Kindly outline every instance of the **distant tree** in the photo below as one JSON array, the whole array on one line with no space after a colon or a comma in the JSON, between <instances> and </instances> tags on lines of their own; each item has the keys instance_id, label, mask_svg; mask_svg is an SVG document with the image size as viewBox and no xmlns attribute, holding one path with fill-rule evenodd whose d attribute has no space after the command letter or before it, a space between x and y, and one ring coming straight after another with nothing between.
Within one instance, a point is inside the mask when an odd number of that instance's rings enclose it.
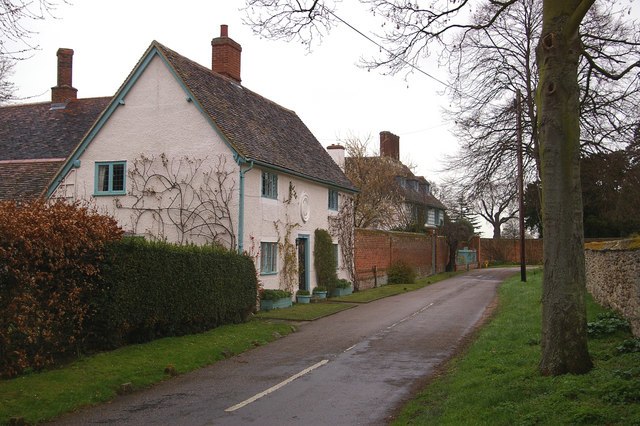
<instances>
[{"instance_id":1,"label":"distant tree","mask_svg":"<svg viewBox=\"0 0 640 426\"><path fill-rule=\"evenodd\" d=\"M363 138L352 136L340 140L346 151L346 162L345 173L359 190L353 198L353 211L355 228L370 228L391 229L397 226L400 219L398 215L404 205L404 198L400 189L395 183L396 176L403 174L403 168L402 164L388 157L381 157L376 153L370 153L369 148L370 137Z\"/></svg>"},{"instance_id":2,"label":"distant tree","mask_svg":"<svg viewBox=\"0 0 640 426\"><path fill-rule=\"evenodd\" d=\"M449 249L449 261L446 268L447 271L455 271L456 254L458 247L461 243L469 241L474 234L474 226L467 220L463 218L457 219L453 219L445 214L444 222L439 231L439 235L445 236Z\"/></svg>"},{"instance_id":3,"label":"distant tree","mask_svg":"<svg viewBox=\"0 0 640 426\"><path fill-rule=\"evenodd\" d=\"M541 208L541 190L539 181L538 181L527 184L525 189L524 200L525 227L531 231L538 234L538 238L543 238L543 228Z\"/></svg>"},{"instance_id":4,"label":"distant tree","mask_svg":"<svg viewBox=\"0 0 640 426\"><path fill-rule=\"evenodd\" d=\"M513 219L517 217L518 210L517 203L517 188L514 182L489 182L480 192L476 194L476 199L473 206L475 212L489 223L493 228L493 239L501 239L501 227Z\"/></svg>"},{"instance_id":5,"label":"distant tree","mask_svg":"<svg viewBox=\"0 0 640 426\"><path fill-rule=\"evenodd\" d=\"M640 188L640 166L632 163L630 154L626 149L607 153L601 153L593 154L583 159L581 169L583 185L584 225L585 237L624 237L634 233L640 232Z\"/></svg>"}]
</instances>

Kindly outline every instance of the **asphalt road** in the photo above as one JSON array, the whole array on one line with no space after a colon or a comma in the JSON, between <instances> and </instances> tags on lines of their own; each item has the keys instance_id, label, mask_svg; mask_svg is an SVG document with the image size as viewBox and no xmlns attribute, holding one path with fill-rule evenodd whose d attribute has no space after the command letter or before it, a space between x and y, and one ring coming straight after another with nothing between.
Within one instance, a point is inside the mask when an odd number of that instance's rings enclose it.
<instances>
[{"instance_id":1,"label":"asphalt road","mask_svg":"<svg viewBox=\"0 0 640 426\"><path fill-rule=\"evenodd\" d=\"M270 344L217 363L213 366L174 378L145 391L120 397L111 403L85 410L62 418L56 424L179 425L385 425L390 416L437 368L451 356L482 318L487 308L495 299L497 286L507 277L517 272L514 268L476 270L416 291L366 304L310 323L303 323L297 332Z\"/></svg>"}]
</instances>

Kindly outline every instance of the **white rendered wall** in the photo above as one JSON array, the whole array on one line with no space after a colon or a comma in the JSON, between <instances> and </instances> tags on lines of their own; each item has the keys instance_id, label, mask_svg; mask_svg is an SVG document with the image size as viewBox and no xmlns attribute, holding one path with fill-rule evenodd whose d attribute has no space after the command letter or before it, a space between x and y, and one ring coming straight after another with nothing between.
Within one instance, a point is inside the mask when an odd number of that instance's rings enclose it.
<instances>
[{"instance_id":1,"label":"white rendered wall","mask_svg":"<svg viewBox=\"0 0 640 426\"><path fill-rule=\"evenodd\" d=\"M94 196L95 172L95 163L106 161L127 161L127 173L132 169L134 160L143 156L158 158L163 153L172 161L183 157L204 160L203 169L215 168L220 156L235 188L232 204L232 220L234 230L237 234L239 179L239 169L230 150L193 102L187 101L187 95L161 59L156 55L124 99L125 104L117 108L80 158L82 164L76 170L74 194L77 199L90 201L102 212L114 216L125 231L143 235L148 232L159 233L170 242L179 242L180 236L166 223L162 232L151 214L146 214L136 221L138 214L131 209L135 200L131 195L108 196ZM131 177L126 176L126 186L128 195L132 188ZM145 208L152 207L147 199ZM195 243L202 242L193 237Z\"/></svg>"},{"instance_id":2,"label":"white rendered wall","mask_svg":"<svg viewBox=\"0 0 640 426\"><path fill-rule=\"evenodd\" d=\"M296 225L291 233L290 240L293 245L299 236L307 236L309 244L309 289L316 287L317 283L313 259L314 237L315 230L319 228L329 230L329 216L337 215L337 211L328 210L328 187L300 178L280 173L269 171L278 175L278 200L261 197L261 185L262 169L255 167L245 175L245 207L244 230L244 249L256 257L261 242L278 242L279 238L283 238L285 233L285 224ZM280 281L281 276L280 272L274 275L260 275L259 278L265 289L276 289L281 288ZM348 274L339 255L338 278L349 279ZM308 219L304 220L301 206L302 200L306 197L308 204ZM289 196L289 186L291 182L295 195L289 204L285 203ZM279 250L276 268L280 271L283 265L283 261ZM280 222L276 231L275 222ZM260 266L258 257L257 266L259 271ZM334 238L333 243L339 242Z\"/></svg>"}]
</instances>

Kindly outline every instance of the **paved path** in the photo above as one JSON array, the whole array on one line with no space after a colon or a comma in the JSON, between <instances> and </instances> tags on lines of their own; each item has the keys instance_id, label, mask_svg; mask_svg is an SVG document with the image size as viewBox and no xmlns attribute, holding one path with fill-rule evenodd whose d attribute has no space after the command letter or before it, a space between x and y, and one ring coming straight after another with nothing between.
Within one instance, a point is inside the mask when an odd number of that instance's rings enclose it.
<instances>
[{"instance_id":1,"label":"paved path","mask_svg":"<svg viewBox=\"0 0 640 426\"><path fill-rule=\"evenodd\" d=\"M297 332L270 344L220 362L212 366L163 382L149 390L118 398L113 402L62 418L58 424L177 425L383 425L399 405L410 396L417 386L454 352L465 336L471 332L495 297L498 284L518 270L512 269L476 270L416 291L366 304L310 323L302 324Z\"/></svg>"}]
</instances>

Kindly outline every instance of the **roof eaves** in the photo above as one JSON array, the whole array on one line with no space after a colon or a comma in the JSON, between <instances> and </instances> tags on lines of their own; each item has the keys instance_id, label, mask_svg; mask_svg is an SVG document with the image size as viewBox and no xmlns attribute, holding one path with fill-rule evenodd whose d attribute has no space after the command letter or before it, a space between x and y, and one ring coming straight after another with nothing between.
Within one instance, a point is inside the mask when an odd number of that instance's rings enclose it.
<instances>
[{"instance_id":1,"label":"roof eaves","mask_svg":"<svg viewBox=\"0 0 640 426\"><path fill-rule=\"evenodd\" d=\"M352 193L357 193L360 191L354 187L348 187L339 184L333 181L320 179L309 175L288 169L259 160L247 159L247 161L253 162L257 166L268 169L284 173L304 179L310 181L341 190L345 192Z\"/></svg>"}]
</instances>

